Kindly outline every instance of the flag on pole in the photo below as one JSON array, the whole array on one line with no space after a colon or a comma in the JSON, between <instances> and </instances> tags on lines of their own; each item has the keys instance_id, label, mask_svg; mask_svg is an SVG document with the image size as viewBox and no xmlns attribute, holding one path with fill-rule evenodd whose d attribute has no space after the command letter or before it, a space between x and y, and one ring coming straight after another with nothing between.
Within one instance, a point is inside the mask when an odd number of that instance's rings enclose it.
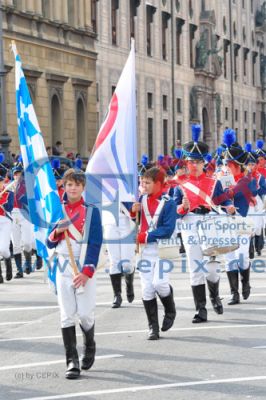
<instances>
[{"instance_id":1,"label":"flag on pole","mask_svg":"<svg viewBox=\"0 0 266 400\"><path fill-rule=\"evenodd\" d=\"M91 195L91 186L100 186L106 201L113 201L119 192L119 201L135 201L137 193L137 151L136 128L136 96L135 73L135 50L134 41L132 38L131 50L113 95L110 102L107 115L100 129L85 173L89 176L89 184L87 190ZM105 179L104 176L109 175ZM103 177L102 182L99 181Z\"/></svg>"},{"instance_id":2,"label":"flag on pole","mask_svg":"<svg viewBox=\"0 0 266 400\"><path fill-rule=\"evenodd\" d=\"M63 217L63 213L51 165L46 150L43 139L23 71L20 56L18 55L15 43L12 41L11 47L15 57L16 106L17 108L18 133L22 158L23 162L28 204L29 213L31 222L34 226L34 232L36 244L36 248L38 255L47 260L49 256L46 245L46 238L51 228Z\"/></svg>"}]
</instances>

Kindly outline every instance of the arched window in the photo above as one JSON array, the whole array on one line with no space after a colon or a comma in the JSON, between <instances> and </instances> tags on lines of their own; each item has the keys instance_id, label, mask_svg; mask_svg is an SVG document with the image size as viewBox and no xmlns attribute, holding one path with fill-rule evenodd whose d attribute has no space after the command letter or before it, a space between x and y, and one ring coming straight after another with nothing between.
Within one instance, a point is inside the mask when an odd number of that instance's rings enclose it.
<instances>
[{"instance_id":1,"label":"arched window","mask_svg":"<svg viewBox=\"0 0 266 400\"><path fill-rule=\"evenodd\" d=\"M61 133L62 124L61 115L61 107L59 99L57 94L53 94L51 101L51 124L52 142L53 146L58 140L59 142L62 138Z\"/></svg>"},{"instance_id":2,"label":"arched window","mask_svg":"<svg viewBox=\"0 0 266 400\"><path fill-rule=\"evenodd\" d=\"M79 98L76 105L77 128L77 152L81 154L82 156L86 156L87 146L86 133L85 114L86 116L85 110L85 106L83 100Z\"/></svg>"}]
</instances>

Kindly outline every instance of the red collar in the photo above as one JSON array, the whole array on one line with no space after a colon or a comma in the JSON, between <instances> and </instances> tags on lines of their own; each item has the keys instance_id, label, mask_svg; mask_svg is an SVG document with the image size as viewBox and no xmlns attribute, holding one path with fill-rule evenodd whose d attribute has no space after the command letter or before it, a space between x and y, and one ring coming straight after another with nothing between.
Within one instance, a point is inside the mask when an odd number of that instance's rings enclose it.
<instances>
[{"instance_id":1,"label":"red collar","mask_svg":"<svg viewBox=\"0 0 266 400\"><path fill-rule=\"evenodd\" d=\"M235 181L238 182L244 175L244 174L242 171L241 173L235 176L234 177Z\"/></svg>"},{"instance_id":2,"label":"red collar","mask_svg":"<svg viewBox=\"0 0 266 400\"><path fill-rule=\"evenodd\" d=\"M160 196L161 198L164 188L162 188L159 192L155 194L151 194L148 196L149 200L154 201L152 200L157 200Z\"/></svg>"},{"instance_id":3,"label":"red collar","mask_svg":"<svg viewBox=\"0 0 266 400\"><path fill-rule=\"evenodd\" d=\"M78 201L74 203L71 203L67 202L67 207L71 209L75 209L75 208L79 207L79 206L84 204L84 200L81 196L81 199Z\"/></svg>"},{"instance_id":4,"label":"red collar","mask_svg":"<svg viewBox=\"0 0 266 400\"><path fill-rule=\"evenodd\" d=\"M193 175L189 175L189 180L196 181L198 181L206 177L206 174L203 172L201 175L197 176Z\"/></svg>"}]
</instances>

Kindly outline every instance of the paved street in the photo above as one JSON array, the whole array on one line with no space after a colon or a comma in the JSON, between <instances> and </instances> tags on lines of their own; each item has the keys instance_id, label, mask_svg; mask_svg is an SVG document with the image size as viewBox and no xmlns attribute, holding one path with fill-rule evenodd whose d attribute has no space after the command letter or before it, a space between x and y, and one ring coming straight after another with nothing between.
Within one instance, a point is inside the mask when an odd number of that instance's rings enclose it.
<instances>
[{"instance_id":1,"label":"paved street","mask_svg":"<svg viewBox=\"0 0 266 400\"><path fill-rule=\"evenodd\" d=\"M78 381L69 381L64 378L65 366L64 353L60 331L59 314L55 296L45 282L45 272L37 271L21 280L13 280L0 286L0 400L45 399L79 399L83 398L117 400L149 399L158 400L162 398L183 400L200 399L210 400L239 399L266 399L266 283L265 270L261 273L251 272L252 294L248 300L236 306L226 306L229 290L226 275L222 272L221 287L221 294L224 298L225 312L222 316L215 315L208 301L209 322L195 326L191 322L194 312L188 273L181 272L180 257L176 263L172 278L177 309L177 318L173 329L161 335L161 340L153 342L146 340L147 322L141 301L139 276L135 279L136 293L136 301L132 304L128 304L125 299L120 309L111 310L112 293L108 275L103 266L98 273L98 286L96 322L97 357L93 369L83 373ZM81 336L78 328L79 349L81 349ZM264 257L260 257L262 268L266 258L264 253ZM160 306L160 321L163 314Z\"/></svg>"}]
</instances>

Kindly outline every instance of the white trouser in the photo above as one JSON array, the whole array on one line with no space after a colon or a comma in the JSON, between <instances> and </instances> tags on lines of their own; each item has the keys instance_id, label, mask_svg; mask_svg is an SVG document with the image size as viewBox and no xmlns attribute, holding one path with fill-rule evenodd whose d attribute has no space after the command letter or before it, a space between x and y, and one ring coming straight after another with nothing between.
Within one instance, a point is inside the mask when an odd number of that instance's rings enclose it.
<instances>
[{"instance_id":1,"label":"white trouser","mask_svg":"<svg viewBox=\"0 0 266 400\"><path fill-rule=\"evenodd\" d=\"M13 245L13 254L19 254L23 250L27 252L31 252L32 248L33 235L32 228L32 224L26 219L18 208L14 208L11 215L13 220L12 227L12 235L11 237Z\"/></svg>"},{"instance_id":2,"label":"white trouser","mask_svg":"<svg viewBox=\"0 0 266 400\"><path fill-rule=\"evenodd\" d=\"M136 244L132 242L133 243L128 243L130 234L132 230L132 227L129 218L120 212L119 217L119 226L112 224L106 224L104 228L105 228L105 236L107 249L110 262L110 274L117 274L122 272L130 274L134 271L134 267L132 262L135 252ZM110 243L111 240L116 242L114 243Z\"/></svg>"},{"instance_id":3,"label":"white trouser","mask_svg":"<svg viewBox=\"0 0 266 400\"><path fill-rule=\"evenodd\" d=\"M203 255L202 249L200 245L200 238L197 225L200 222L204 220L204 215L190 213L183 217L181 229L183 242L186 252L187 259L190 275L190 282L193 287L198 285L205 284L205 278L214 283L219 280L219 270L216 268L217 264L211 263L207 263L208 258ZM214 265L214 269L210 268Z\"/></svg>"},{"instance_id":4,"label":"white trouser","mask_svg":"<svg viewBox=\"0 0 266 400\"><path fill-rule=\"evenodd\" d=\"M161 264L158 254L158 243L151 243L142 246L141 257L138 259L137 266L140 275L142 291L142 296L143 300L150 300L154 299L157 292L160 297L165 297L170 294L169 277L169 272L164 271L164 267L162 261ZM166 266L165 269L167 271L168 269Z\"/></svg>"},{"instance_id":5,"label":"white trouser","mask_svg":"<svg viewBox=\"0 0 266 400\"><path fill-rule=\"evenodd\" d=\"M60 308L61 322L61 327L66 328L75 325L75 316L78 315L79 322L85 331L88 331L94 324L94 313L96 302L96 274L94 274L93 278L87 280L86 284L82 293L73 287L73 273L70 265L64 262L69 258L59 255L58 259L60 266L57 270L56 280L58 303ZM65 269L61 267L65 265Z\"/></svg>"},{"instance_id":6,"label":"white trouser","mask_svg":"<svg viewBox=\"0 0 266 400\"><path fill-rule=\"evenodd\" d=\"M10 245L11 235L12 223L10 219L5 216L0 216L0 255L5 258L9 258L10 256Z\"/></svg>"},{"instance_id":7,"label":"white trouser","mask_svg":"<svg viewBox=\"0 0 266 400\"><path fill-rule=\"evenodd\" d=\"M245 270L246 268L247 270L250 265L249 252L250 240L251 236L248 234L242 234L244 235L239 235L238 242L240 246L238 249L232 252L225 254L225 267L226 271L238 270L239 268Z\"/></svg>"}]
</instances>

